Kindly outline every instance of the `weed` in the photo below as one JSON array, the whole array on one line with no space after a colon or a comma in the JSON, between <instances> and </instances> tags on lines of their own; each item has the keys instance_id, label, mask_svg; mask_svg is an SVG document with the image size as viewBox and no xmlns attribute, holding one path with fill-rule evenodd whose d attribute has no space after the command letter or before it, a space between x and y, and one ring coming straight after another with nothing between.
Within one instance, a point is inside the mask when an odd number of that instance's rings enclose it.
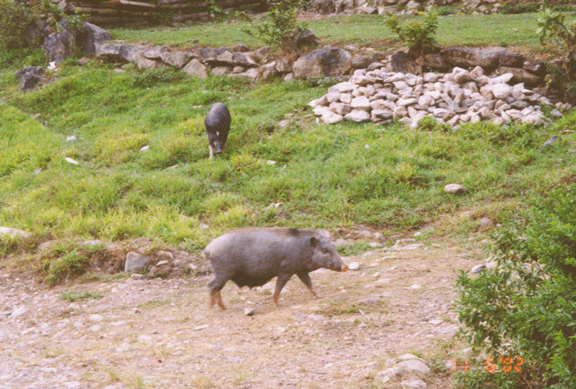
<instances>
[{"instance_id":1,"label":"weed","mask_svg":"<svg viewBox=\"0 0 576 389\"><path fill-rule=\"evenodd\" d=\"M102 296L104 295L98 292L92 292L86 291L82 293L71 291L72 292L67 292L61 295L60 298L69 302L74 302L79 300L92 298L96 299L104 297Z\"/></svg>"},{"instance_id":2,"label":"weed","mask_svg":"<svg viewBox=\"0 0 576 389\"><path fill-rule=\"evenodd\" d=\"M245 28L243 32L260 40L266 44L278 49L285 53L289 54L295 52L297 48L297 43L295 38L307 28L306 24L296 20L296 12L303 2L302 0L286 0L279 2L274 2L270 0L266 0L269 6L269 11L266 12L265 19L261 21L251 28Z\"/></svg>"},{"instance_id":3,"label":"weed","mask_svg":"<svg viewBox=\"0 0 576 389\"><path fill-rule=\"evenodd\" d=\"M342 245L337 248L338 253L343 256L356 256L361 254L367 251L372 247L366 242L355 242L351 243Z\"/></svg>"},{"instance_id":4,"label":"weed","mask_svg":"<svg viewBox=\"0 0 576 389\"><path fill-rule=\"evenodd\" d=\"M420 74L423 75L424 57L425 54L437 45L436 31L438 27L438 20L437 22L438 13L433 10L433 8L429 8L425 14L423 21L411 21L401 26L397 16L387 12L384 22L388 28L397 34L399 38L409 49L409 54L416 58L416 62L420 65Z\"/></svg>"}]
</instances>

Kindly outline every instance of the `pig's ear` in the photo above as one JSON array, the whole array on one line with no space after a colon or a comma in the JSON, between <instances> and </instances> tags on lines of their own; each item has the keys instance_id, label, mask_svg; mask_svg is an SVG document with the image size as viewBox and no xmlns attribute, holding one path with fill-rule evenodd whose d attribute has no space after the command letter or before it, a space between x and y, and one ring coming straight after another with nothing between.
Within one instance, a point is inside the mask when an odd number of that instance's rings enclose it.
<instances>
[{"instance_id":1,"label":"pig's ear","mask_svg":"<svg viewBox=\"0 0 576 389\"><path fill-rule=\"evenodd\" d=\"M317 238L315 237L311 237L310 239L310 243L311 247L315 247L319 242Z\"/></svg>"}]
</instances>

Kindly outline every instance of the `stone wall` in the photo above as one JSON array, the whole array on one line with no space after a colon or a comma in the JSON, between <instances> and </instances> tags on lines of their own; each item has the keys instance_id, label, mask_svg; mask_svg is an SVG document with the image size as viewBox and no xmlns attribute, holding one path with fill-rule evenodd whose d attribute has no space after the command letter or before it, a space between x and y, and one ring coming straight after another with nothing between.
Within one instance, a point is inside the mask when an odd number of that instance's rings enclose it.
<instances>
[{"instance_id":1,"label":"stone wall","mask_svg":"<svg viewBox=\"0 0 576 389\"><path fill-rule=\"evenodd\" d=\"M385 14L387 11L395 14L412 14L417 11L421 11L430 6L438 7L445 6L453 6L455 10L466 12L474 12L487 14L500 12L503 6L513 1L511 0L311 0L306 7L306 11L325 15L342 13L353 14ZM550 4L571 4L570 0L551 0ZM539 4L539 1L534 0L530 3Z\"/></svg>"},{"instance_id":2,"label":"stone wall","mask_svg":"<svg viewBox=\"0 0 576 389\"><path fill-rule=\"evenodd\" d=\"M88 22L98 25L149 24L155 21L161 21L165 18L171 18L176 22L183 22L192 20L208 19L210 7L214 5L224 12L232 10L239 10L261 12L265 10L265 3L261 0L214 0L213 4L204 0L140 0L136 1L130 0L49 0L72 16L75 13L89 16Z\"/></svg>"}]
</instances>

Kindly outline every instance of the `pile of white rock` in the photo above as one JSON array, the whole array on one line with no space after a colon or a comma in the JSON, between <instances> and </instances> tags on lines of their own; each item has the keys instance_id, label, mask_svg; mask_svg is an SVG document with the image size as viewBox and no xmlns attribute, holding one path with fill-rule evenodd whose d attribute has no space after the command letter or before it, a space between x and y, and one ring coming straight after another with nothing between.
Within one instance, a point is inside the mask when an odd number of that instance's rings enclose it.
<instances>
[{"instance_id":1,"label":"pile of white rock","mask_svg":"<svg viewBox=\"0 0 576 389\"><path fill-rule=\"evenodd\" d=\"M422 76L391 72L382 65L381 67L356 70L349 81L339 83L330 88L326 95L310 103L316 115L321 117L323 123L332 124L345 120L360 122L386 122L397 120L405 122L412 128L416 128L422 118L433 115L437 121L455 127L462 123L489 120L498 125L516 121L523 123L543 124L543 115L539 104L551 104L549 99L525 87L523 83L508 85L514 76L508 73L491 78L485 75L482 67L477 67L470 71L457 67L449 74L426 73ZM570 105L562 105L562 109L569 109Z\"/></svg>"}]
</instances>

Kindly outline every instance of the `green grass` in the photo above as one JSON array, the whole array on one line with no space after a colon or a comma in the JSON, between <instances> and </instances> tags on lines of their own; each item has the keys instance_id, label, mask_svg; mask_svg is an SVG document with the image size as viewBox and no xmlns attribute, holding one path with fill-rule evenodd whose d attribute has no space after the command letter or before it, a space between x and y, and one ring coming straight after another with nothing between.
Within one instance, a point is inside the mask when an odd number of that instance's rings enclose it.
<instances>
[{"instance_id":1,"label":"green grass","mask_svg":"<svg viewBox=\"0 0 576 389\"><path fill-rule=\"evenodd\" d=\"M85 291L82 293L71 291L72 292L68 292L61 294L60 298L69 302L73 302L85 299L95 298L94 299L102 298L104 294L97 292L93 292Z\"/></svg>"},{"instance_id":2,"label":"green grass","mask_svg":"<svg viewBox=\"0 0 576 389\"><path fill-rule=\"evenodd\" d=\"M438 38L441 46L456 45L467 45L471 46L490 45L521 46L531 51L542 51L542 46L535 34L538 16L536 12L517 15L504 15L500 14L484 15L458 15L439 17ZM242 28L249 26L247 22L240 21L235 23L227 24L213 22L175 27L160 27L135 30L127 29L111 29L113 39L150 44L169 45L177 47L206 46L217 47L234 46L241 42L253 48L261 46L260 42L242 32ZM320 39L321 44L355 44L359 46L371 46L379 50L387 51L399 46L396 36L382 24L383 17L376 15L355 15L351 16L340 16L308 21L309 26ZM571 20L571 13L566 13L567 19ZM406 16L402 19L414 18Z\"/></svg>"},{"instance_id":3,"label":"green grass","mask_svg":"<svg viewBox=\"0 0 576 389\"><path fill-rule=\"evenodd\" d=\"M22 94L11 70L0 70L0 225L28 230L36 240L74 241L97 238L108 242L146 237L163 245L197 251L226 229L245 226L289 226L334 229L367 224L389 236L443 220L435 233L468 234L476 229L476 219L486 216L499 223L534 194L562 186L576 177L575 157L576 139L574 133L560 134L564 141L548 152L540 153L542 143L550 136L576 126L575 113L547 128L514 125L508 128L484 123L465 126L455 133L430 125L414 132L399 124L383 125L344 123L331 126L318 124L307 103L325 93L328 86L307 82L277 82L252 84L242 79L214 77L203 80L129 68L125 73L114 73L110 65L92 65L81 68L68 64L59 71L57 80L39 90ZM203 121L209 105L219 100L228 104L233 117L232 128L225 152L210 163ZM70 250L61 250L46 257L43 265L52 283L83 272L88 260L99 253L88 253L71 244ZM457 182L469 189L468 195L454 197L443 192L444 185ZM282 129L276 124L290 116L291 126ZM80 165L68 164L64 157L74 158ZM65 140L72 134L78 138L73 143ZM151 148L145 152L138 151L147 144ZM469 216L457 217L466 209ZM281 208L268 207L281 202Z\"/></svg>"}]
</instances>

